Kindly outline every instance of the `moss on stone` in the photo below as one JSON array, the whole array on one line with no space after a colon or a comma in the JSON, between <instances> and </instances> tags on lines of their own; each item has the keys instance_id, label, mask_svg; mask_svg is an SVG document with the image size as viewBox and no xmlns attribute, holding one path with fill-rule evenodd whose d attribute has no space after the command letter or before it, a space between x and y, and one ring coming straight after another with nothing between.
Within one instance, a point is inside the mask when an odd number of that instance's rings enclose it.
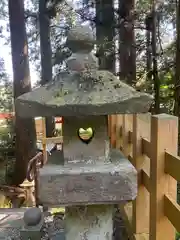
<instances>
[{"instance_id":1,"label":"moss on stone","mask_svg":"<svg viewBox=\"0 0 180 240\"><path fill-rule=\"evenodd\" d=\"M134 89L116 78L112 73L104 70L99 70L90 72L86 71L79 73L62 73L57 80L35 90L30 93L20 96L16 101L22 109L24 116L28 116L31 112L27 109L31 109L32 114L48 115L65 114L68 112L73 115L82 112L86 115L86 113L91 114L104 114L146 112L148 109L152 100L151 96L147 94L138 92ZM28 107L24 107L26 103Z\"/></svg>"}]
</instances>

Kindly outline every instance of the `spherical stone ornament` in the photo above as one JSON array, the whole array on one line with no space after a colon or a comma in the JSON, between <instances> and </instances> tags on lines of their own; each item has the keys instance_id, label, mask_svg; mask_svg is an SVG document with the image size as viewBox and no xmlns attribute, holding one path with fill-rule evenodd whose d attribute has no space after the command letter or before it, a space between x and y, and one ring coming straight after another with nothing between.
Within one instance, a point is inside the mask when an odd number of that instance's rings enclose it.
<instances>
[{"instance_id":1,"label":"spherical stone ornament","mask_svg":"<svg viewBox=\"0 0 180 240\"><path fill-rule=\"evenodd\" d=\"M24 215L23 219L25 224L28 226L34 226L40 223L40 222L42 218L42 213L40 209L35 207L31 208L29 208L24 214Z\"/></svg>"},{"instance_id":2,"label":"spherical stone ornament","mask_svg":"<svg viewBox=\"0 0 180 240\"><path fill-rule=\"evenodd\" d=\"M70 71L81 72L86 70L89 71L98 70L99 66L97 57L95 56L91 53L87 54L88 53L74 53L66 60L68 68Z\"/></svg>"},{"instance_id":3,"label":"spherical stone ornament","mask_svg":"<svg viewBox=\"0 0 180 240\"><path fill-rule=\"evenodd\" d=\"M69 49L73 52L91 52L94 47L95 42L95 38L94 34L92 30L89 26L86 26L78 25L69 30L68 34L67 35L67 39L66 44Z\"/></svg>"}]
</instances>

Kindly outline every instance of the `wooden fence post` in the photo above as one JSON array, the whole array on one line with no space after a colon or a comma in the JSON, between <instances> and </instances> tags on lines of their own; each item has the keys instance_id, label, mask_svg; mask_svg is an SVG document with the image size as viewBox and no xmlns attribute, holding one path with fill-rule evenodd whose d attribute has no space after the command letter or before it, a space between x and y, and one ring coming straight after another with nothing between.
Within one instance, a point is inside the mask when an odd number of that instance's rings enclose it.
<instances>
[{"instance_id":1,"label":"wooden fence post","mask_svg":"<svg viewBox=\"0 0 180 240\"><path fill-rule=\"evenodd\" d=\"M132 138L133 142L133 153L132 155L133 159L133 163L138 173L138 194L136 198L133 202L133 210L132 223L133 233L137 234L142 233L149 233L149 194L148 192L142 183L142 178L141 171L143 167L145 167L147 161L148 161L143 154L142 149L142 137L147 137L150 133L149 129L148 129L150 122L146 122L139 119L138 118L139 114L134 114L133 117L133 134ZM146 130L147 134L145 134L144 130L145 132Z\"/></svg>"},{"instance_id":2,"label":"wooden fence post","mask_svg":"<svg viewBox=\"0 0 180 240\"><path fill-rule=\"evenodd\" d=\"M152 116L151 121L151 148L150 171L150 236L150 240L175 240L175 230L168 219L164 216L164 194L170 194L176 200L177 182L169 175L165 173L165 150L177 154L178 132L178 117L172 116L165 114L161 114Z\"/></svg>"},{"instance_id":3,"label":"wooden fence post","mask_svg":"<svg viewBox=\"0 0 180 240\"><path fill-rule=\"evenodd\" d=\"M42 140L43 154L44 160L46 163L47 158L46 143L46 122L45 118L42 117Z\"/></svg>"},{"instance_id":4,"label":"wooden fence post","mask_svg":"<svg viewBox=\"0 0 180 240\"><path fill-rule=\"evenodd\" d=\"M116 146L116 121L117 115L112 115L110 116L110 120L109 125L110 123L110 127L109 131L110 129L109 135L110 133L110 143L112 148L115 148Z\"/></svg>"},{"instance_id":5,"label":"wooden fence post","mask_svg":"<svg viewBox=\"0 0 180 240\"><path fill-rule=\"evenodd\" d=\"M108 134L110 140L111 137L111 115L108 115Z\"/></svg>"},{"instance_id":6,"label":"wooden fence post","mask_svg":"<svg viewBox=\"0 0 180 240\"><path fill-rule=\"evenodd\" d=\"M123 114L122 119L122 151L125 156L128 157L128 156L131 152L131 145L133 145L129 143L129 131L132 130L132 120L131 122L132 115L128 114Z\"/></svg>"},{"instance_id":7,"label":"wooden fence post","mask_svg":"<svg viewBox=\"0 0 180 240\"><path fill-rule=\"evenodd\" d=\"M117 115L116 120L116 147L117 149L122 150L122 134L123 120L123 116L121 115Z\"/></svg>"}]
</instances>

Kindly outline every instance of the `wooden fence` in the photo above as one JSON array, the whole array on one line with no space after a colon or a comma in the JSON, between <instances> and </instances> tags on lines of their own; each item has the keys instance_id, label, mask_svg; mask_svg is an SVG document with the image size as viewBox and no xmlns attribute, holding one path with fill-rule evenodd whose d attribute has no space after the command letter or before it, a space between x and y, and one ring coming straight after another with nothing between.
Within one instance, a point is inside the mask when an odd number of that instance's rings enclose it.
<instances>
[{"instance_id":1,"label":"wooden fence","mask_svg":"<svg viewBox=\"0 0 180 240\"><path fill-rule=\"evenodd\" d=\"M36 121L36 128L37 140L41 141L42 142L43 154L45 163L47 160L47 153L46 148L47 144L51 143L58 144L62 144L63 142L63 137L58 135L59 136L53 137L47 137L46 134L46 123L45 118L41 118L38 123Z\"/></svg>"},{"instance_id":2,"label":"wooden fence","mask_svg":"<svg viewBox=\"0 0 180 240\"><path fill-rule=\"evenodd\" d=\"M150 114L141 114L137 115L114 115L109 117L109 131L112 147L114 147L121 150L138 171L138 194L136 199L132 202L120 207L127 225L127 228L130 239L143 240L174 240L176 231L180 233L180 206L176 203L177 187L177 181L180 181L180 157L177 156L178 140L178 119L174 116L163 114L151 116Z\"/></svg>"}]
</instances>

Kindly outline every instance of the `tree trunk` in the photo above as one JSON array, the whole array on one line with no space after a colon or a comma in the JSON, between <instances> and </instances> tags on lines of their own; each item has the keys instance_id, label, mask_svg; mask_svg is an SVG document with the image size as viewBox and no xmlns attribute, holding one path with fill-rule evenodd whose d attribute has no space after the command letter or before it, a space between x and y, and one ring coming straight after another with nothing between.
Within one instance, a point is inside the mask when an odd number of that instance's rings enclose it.
<instances>
[{"instance_id":1,"label":"tree trunk","mask_svg":"<svg viewBox=\"0 0 180 240\"><path fill-rule=\"evenodd\" d=\"M178 0L176 3L176 51L175 68L175 79L174 88L175 86L174 95L174 102L175 100L174 109L174 115L176 115L178 117L179 121L179 127L180 125L180 0ZM179 205L180 203L180 182L178 182L177 189L177 201ZM180 126L179 128L178 141L178 146L180 143ZM180 153L180 147L178 147L178 156Z\"/></svg>"},{"instance_id":2,"label":"tree trunk","mask_svg":"<svg viewBox=\"0 0 180 240\"><path fill-rule=\"evenodd\" d=\"M41 61L41 84L45 84L50 81L52 81L52 54L50 38L50 19L47 13L46 2L48 1L44 0L39 0L39 16L40 36L40 41ZM51 118L46 118L46 135L49 137L53 136L54 128L54 123L53 118L49 117Z\"/></svg>"},{"instance_id":3,"label":"tree trunk","mask_svg":"<svg viewBox=\"0 0 180 240\"><path fill-rule=\"evenodd\" d=\"M146 90L149 94L153 94L152 83L152 37L153 23L152 12L147 14L145 19L146 31Z\"/></svg>"},{"instance_id":4,"label":"tree trunk","mask_svg":"<svg viewBox=\"0 0 180 240\"><path fill-rule=\"evenodd\" d=\"M115 71L115 57L114 30L114 13L113 0L104 0L106 1L100 0L96 0L96 34L98 45L98 51L97 55L99 59L100 70L101 69L105 69L110 71L114 73Z\"/></svg>"},{"instance_id":5,"label":"tree trunk","mask_svg":"<svg viewBox=\"0 0 180 240\"><path fill-rule=\"evenodd\" d=\"M134 0L119 0L119 26L120 24L119 31L119 52L120 72L120 79L124 80L127 83L131 85L136 82L136 53L135 42L134 21Z\"/></svg>"},{"instance_id":6,"label":"tree trunk","mask_svg":"<svg viewBox=\"0 0 180 240\"><path fill-rule=\"evenodd\" d=\"M156 9L155 0L153 0L152 5L152 22L152 54L153 72L154 90L155 95L154 102L155 100L154 107L154 112L155 114L159 114L160 112L160 83L158 73L157 58L157 54L156 50L157 46L157 36L156 32L157 26L157 18Z\"/></svg>"},{"instance_id":7,"label":"tree trunk","mask_svg":"<svg viewBox=\"0 0 180 240\"><path fill-rule=\"evenodd\" d=\"M178 1L178 3L176 13L176 35L177 33L176 42L176 50L175 71L175 87L174 96L175 100L174 109L174 114L179 117L180 117L180 1Z\"/></svg>"},{"instance_id":8,"label":"tree trunk","mask_svg":"<svg viewBox=\"0 0 180 240\"><path fill-rule=\"evenodd\" d=\"M14 99L23 94L31 91L30 73L29 69L28 52L28 48L26 32L24 13L24 4L23 0L9 0L9 14L10 28L11 38L12 58L13 70L14 86L13 84L14 90ZM27 165L29 160L35 155L36 145L36 135L34 119L22 119L16 115L15 118L15 123L16 145L16 160L15 169L13 177L13 184L17 185L23 182L26 177Z\"/></svg>"}]
</instances>

